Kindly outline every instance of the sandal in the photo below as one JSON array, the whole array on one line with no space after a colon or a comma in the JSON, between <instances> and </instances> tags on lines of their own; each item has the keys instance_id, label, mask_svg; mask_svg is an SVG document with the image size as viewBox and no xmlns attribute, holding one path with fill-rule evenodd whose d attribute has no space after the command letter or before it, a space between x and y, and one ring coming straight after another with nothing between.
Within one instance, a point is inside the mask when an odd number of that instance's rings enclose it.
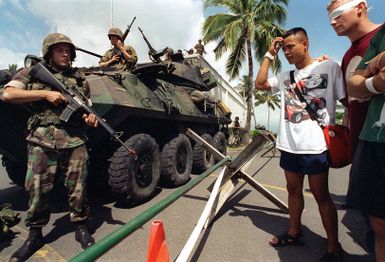
<instances>
[{"instance_id":1,"label":"sandal","mask_svg":"<svg viewBox=\"0 0 385 262\"><path fill-rule=\"evenodd\" d=\"M277 239L277 242L275 243L271 241L269 243L272 247L276 247L293 246L302 246L306 244L300 240L300 239L302 235L300 231L295 237L294 237L285 232L285 233L274 237Z\"/></svg>"}]
</instances>

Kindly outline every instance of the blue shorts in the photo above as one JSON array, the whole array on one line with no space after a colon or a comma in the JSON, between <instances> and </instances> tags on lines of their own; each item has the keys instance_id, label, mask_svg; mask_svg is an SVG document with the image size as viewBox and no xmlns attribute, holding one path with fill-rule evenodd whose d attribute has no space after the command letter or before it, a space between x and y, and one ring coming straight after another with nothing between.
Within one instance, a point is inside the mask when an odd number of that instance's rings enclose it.
<instances>
[{"instance_id":1,"label":"blue shorts","mask_svg":"<svg viewBox=\"0 0 385 262\"><path fill-rule=\"evenodd\" d=\"M324 151L323 153L319 154L295 154L284 151L281 150L280 167L287 171L299 173L304 174L313 175L328 172L330 164L329 158L328 151Z\"/></svg>"},{"instance_id":2,"label":"blue shorts","mask_svg":"<svg viewBox=\"0 0 385 262\"><path fill-rule=\"evenodd\" d=\"M348 192L346 202L355 208L366 214L385 219L385 143L380 143L364 141L360 140L358 144L351 168Z\"/></svg>"}]
</instances>

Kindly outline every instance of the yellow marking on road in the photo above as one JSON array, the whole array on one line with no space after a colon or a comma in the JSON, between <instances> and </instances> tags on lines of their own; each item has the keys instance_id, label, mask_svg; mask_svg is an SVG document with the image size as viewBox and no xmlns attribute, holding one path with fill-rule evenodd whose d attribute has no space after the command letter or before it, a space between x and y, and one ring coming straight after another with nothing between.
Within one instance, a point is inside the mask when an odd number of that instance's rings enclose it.
<instances>
[{"instance_id":1,"label":"yellow marking on road","mask_svg":"<svg viewBox=\"0 0 385 262\"><path fill-rule=\"evenodd\" d=\"M287 191L285 187L281 187L267 184L260 184L267 188L275 189L278 190L283 191ZM312 194L311 193L303 192L304 197L305 196L314 198Z\"/></svg>"},{"instance_id":2,"label":"yellow marking on road","mask_svg":"<svg viewBox=\"0 0 385 262\"><path fill-rule=\"evenodd\" d=\"M287 192L287 191L286 187L274 186L275 185L266 184L262 184L261 182L261 185L267 188L283 191ZM314 197L311 193L305 192L303 192L303 194L304 196L314 198ZM334 203L338 205L342 205L344 203L339 201L333 200ZM216 177L219 175L213 173L209 176ZM239 179L241 180L245 183L246 183L243 179Z\"/></svg>"},{"instance_id":3,"label":"yellow marking on road","mask_svg":"<svg viewBox=\"0 0 385 262\"><path fill-rule=\"evenodd\" d=\"M48 250L41 250L41 249L35 252L37 253L34 253L38 256L42 257L43 258L47 256L49 252Z\"/></svg>"}]
</instances>

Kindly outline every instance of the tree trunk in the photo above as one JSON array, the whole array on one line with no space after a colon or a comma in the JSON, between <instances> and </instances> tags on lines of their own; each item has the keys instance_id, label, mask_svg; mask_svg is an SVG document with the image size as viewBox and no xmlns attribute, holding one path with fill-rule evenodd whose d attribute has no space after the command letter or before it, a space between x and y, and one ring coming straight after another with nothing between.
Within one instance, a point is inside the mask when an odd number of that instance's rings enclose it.
<instances>
[{"instance_id":1,"label":"tree trunk","mask_svg":"<svg viewBox=\"0 0 385 262\"><path fill-rule=\"evenodd\" d=\"M253 103L252 95L253 87L253 65L252 56L251 43L249 34L248 33L246 43L247 47L248 67L249 69L248 76L250 80L250 84L247 90L246 97L247 112L246 117L245 132L244 139L243 143L244 141L247 145L249 142L250 135L251 121L251 115Z\"/></svg>"}]
</instances>

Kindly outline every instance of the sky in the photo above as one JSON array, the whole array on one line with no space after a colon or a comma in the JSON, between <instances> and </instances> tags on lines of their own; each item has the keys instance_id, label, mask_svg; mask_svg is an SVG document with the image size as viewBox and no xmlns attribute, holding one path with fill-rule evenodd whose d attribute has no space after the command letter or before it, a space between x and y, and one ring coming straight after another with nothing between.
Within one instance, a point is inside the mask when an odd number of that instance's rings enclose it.
<instances>
[{"instance_id":1,"label":"sky","mask_svg":"<svg viewBox=\"0 0 385 262\"><path fill-rule=\"evenodd\" d=\"M8 68L8 64L17 64L20 68L27 54L41 55L41 42L48 33L59 32L68 35L76 46L101 54L111 47L107 35L110 26L117 26L124 30L134 17L137 17L125 42L134 47L138 54L139 62L149 61L147 53L148 49L137 27L141 27L147 38L155 49L160 50L167 46L176 49L189 49L195 45L201 36L201 27L205 17L224 10L211 8L205 11L201 0L96 0L0 0L0 69ZM326 6L329 0L289 0L286 23L282 26L287 29L300 26L307 30L310 41L310 53L314 57L326 54L336 61L341 61L343 54L351 44L346 37L338 37L330 26L327 17ZM207 53L205 57L224 78L228 80L225 70L226 56L216 61L212 51L216 43L207 43L205 47ZM385 15L379 10L385 10L385 0L367 0L370 9L369 16L374 22L381 23L385 20ZM98 58L89 55L78 51L74 66L94 66L98 64ZM266 125L266 108L260 106L256 112L260 123ZM281 52L280 58L283 63L283 70L291 69ZM241 73L246 74L247 65L245 64ZM229 83L235 87L238 80ZM259 68L256 64L255 68L256 72Z\"/></svg>"}]
</instances>

